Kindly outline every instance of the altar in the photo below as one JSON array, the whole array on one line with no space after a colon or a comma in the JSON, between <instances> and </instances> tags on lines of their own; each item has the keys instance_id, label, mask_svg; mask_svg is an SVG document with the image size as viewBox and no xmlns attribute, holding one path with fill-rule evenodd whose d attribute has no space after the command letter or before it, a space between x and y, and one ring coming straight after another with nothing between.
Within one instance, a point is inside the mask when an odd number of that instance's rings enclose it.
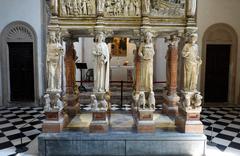
<instances>
[{"instance_id":1,"label":"altar","mask_svg":"<svg viewBox=\"0 0 240 156\"><path fill-rule=\"evenodd\" d=\"M82 0L67 1L63 0L50 0L49 5L51 15L48 27L49 37L46 65L48 69L46 73L48 85L44 99L45 104L44 108L46 119L43 123L43 133L39 137L39 156L52 155L139 155L194 155L198 156L205 155L206 138L203 133L203 125L200 119L202 97L197 87L198 77L202 61L199 55L197 42L198 38L197 31L196 10L197 4L195 0ZM77 58L75 48L73 43L77 41L79 37L94 37L94 43L89 47L94 71L94 79L92 91L88 94L89 103L86 112L81 111L82 104L75 77L75 62ZM158 104L156 95L160 91L154 89L153 77L155 72L160 72L154 69L154 62L158 61L155 57L156 51L161 45L156 44L156 38L163 38L168 46L166 54L166 86L162 94L163 103ZM131 99L126 99L131 108L128 112L121 111L114 113L111 101L114 97L111 91L111 81L127 81L132 82ZM125 41L131 41L136 47L133 51L132 64L111 64L112 57L116 55L120 56L125 55L126 47ZM162 105L161 111L156 111L156 105Z\"/></svg>"}]
</instances>

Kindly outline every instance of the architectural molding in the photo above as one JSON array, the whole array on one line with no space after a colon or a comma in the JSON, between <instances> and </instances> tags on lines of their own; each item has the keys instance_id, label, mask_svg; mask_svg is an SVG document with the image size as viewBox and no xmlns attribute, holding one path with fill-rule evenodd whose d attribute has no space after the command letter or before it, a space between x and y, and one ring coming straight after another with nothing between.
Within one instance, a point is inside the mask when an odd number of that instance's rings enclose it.
<instances>
[{"instance_id":1,"label":"architectural molding","mask_svg":"<svg viewBox=\"0 0 240 156\"><path fill-rule=\"evenodd\" d=\"M205 32L203 37L202 48L202 58L203 62L202 67L200 80L201 84L200 85L202 94L204 95L205 87L205 80L206 60L206 54L207 44L227 44L231 45L230 61L229 70L229 88L228 103L231 104L236 104L238 100L238 94L239 90L237 86L238 83L239 85L237 74L237 58L238 36L236 32L233 27L227 24L223 23L218 23L212 25L207 28Z\"/></svg>"},{"instance_id":2,"label":"architectural molding","mask_svg":"<svg viewBox=\"0 0 240 156\"><path fill-rule=\"evenodd\" d=\"M9 54L9 50L8 43L11 42L32 42L33 44L33 58L34 68L33 66L34 72L34 92L35 92L34 96L35 100L34 103L36 106L39 101L40 97L39 96L39 80L38 75L39 71L38 67L37 42L37 36L35 32L35 31L31 25L25 22L21 21L15 21L11 23L7 25L6 25L2 32L0 37L1 37L0 41L1 47L0 49L1 53L1 63L0 61L1 66L1 70L3 74L1 75L2 91L2 103L7 106L11 104L10 95L11 91L10 90L10 75Z\"/></svg>"}]
</instances>

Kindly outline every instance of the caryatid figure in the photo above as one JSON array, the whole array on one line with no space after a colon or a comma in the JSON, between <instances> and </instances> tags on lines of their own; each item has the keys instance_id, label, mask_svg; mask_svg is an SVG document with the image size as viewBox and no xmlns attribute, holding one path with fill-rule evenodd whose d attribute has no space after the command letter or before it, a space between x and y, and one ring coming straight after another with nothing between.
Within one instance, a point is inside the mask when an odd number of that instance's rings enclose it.
<instances>
[{"instance_id":1,"label":"caryatid figure","mask_svg":"<svg viewBox=\"0 0 240 156\"><path fill-rule=\"evenodd\" d=\"M97 34L94 47L92 52L94 60L94 91L97 92L108 92L109 90L109 57L110 59L109 50L107 45L104 41L104 35L101 31L101 33Z\"/></svg>"},{"instance_id":2,"label":"caryatid figure","mask_svg":"<svg viewBox=\"0 0 240 156\"><path fill-rule=\"evenodd\" d=\"M196 13L197 4L197 0L189 0L189 2L187 14L189 17L194 17Z\"/></svg>"},{"instance_id":3,"label":"caryatid figure","mask_svg":"<svg viewBox=\"0 0 240 156\"><path fill-rule=\"evenodd\" d=\"M191 35L190 38L189 42L185 44L185 45L182 52L182 56L184 59L184 91L191 92L196 91L198 78L200 67L202 61L198 54L198 45L196 44L198 37L199 36L195 33Z\"/></svg>"},{"instance_id":4,"label":"caryatid figure","mask_svg":"<svg viewBox=\"0 0 240 156\"><path fill-rule=\"evenodd\" d=\"M57 38L56 32L52 31L50 32L49 33L49 41L47 47L47 56L46 60L47 78L47 92L61 92L62 72L62 63L63 49L59 43L59 41Z\"/></svg>"},{"instance_id":5,"label":"caryatid figure","mask_svg":"<svg viewBox=\"0 0 240 156\"><path fill-rule=\"evenodd\" d=\"M153 91L153 57L155 54L154 47L152 41L152 33L148 32L145 35L145 41L142 43L141 44L138 53L139 57L140 55L141 61L140 59L141 64L140 77L141 77L140 80L141 84L140 90L142 91L146 91L150 92Z\"/></svg>"},{"instance_id":6,"label":"caryatid figure","mask_svg":"<svg viewBox=\"0 0 240 156\"><path fill-rule=\"evenodd\" d=\"M149 14L150 12L150 0L143 0L142 4L143 14Z\"/></svg>"}]
</instances>

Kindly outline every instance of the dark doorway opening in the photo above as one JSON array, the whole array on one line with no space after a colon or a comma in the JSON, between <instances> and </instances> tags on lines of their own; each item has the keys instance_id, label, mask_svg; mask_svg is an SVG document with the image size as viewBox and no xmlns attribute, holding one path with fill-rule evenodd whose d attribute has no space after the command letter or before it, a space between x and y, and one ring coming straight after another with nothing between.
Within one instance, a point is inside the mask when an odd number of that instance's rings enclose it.
<instances>
[{"instance_id":1,"label":"dark doorway opening","mask_svg":"<svg viewBox=\"0 0 240 156\"><path fill-rule=\"evenodd\" d=\"M20 43L10 42L8 43L9 49L9 55L10 75L10 99L11 101L22 102L33 102L34 100L34 80L33 59L33 43Z\"/></svg>"},{"instance_id":2,"label":"dark doorway opening","mask_svg":"<svg viewBox=\"0 0 240 156\"><path fill-rule=\"evenodd\" d=\"M228 102L228 95L229 89L228 91L229 85L229 71L230 57L231 45L213 45L209 44L211 45L207 45L206 61L206 65L205 86L205 102Z\"/></svg>"}]
</instances>

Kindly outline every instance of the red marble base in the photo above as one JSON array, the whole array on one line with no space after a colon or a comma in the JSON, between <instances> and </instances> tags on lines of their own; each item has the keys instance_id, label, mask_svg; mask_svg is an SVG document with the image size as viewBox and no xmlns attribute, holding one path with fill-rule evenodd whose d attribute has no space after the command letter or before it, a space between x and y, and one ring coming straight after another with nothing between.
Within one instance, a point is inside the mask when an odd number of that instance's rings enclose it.
<instances>
[{"instance_id":1,"label":"red marble base","mask_svg":"<svg viewBox=\"0 0 240 156\"><path fill-rule=\"evenodd\" d=\"M43 122L42 128L42 132L45 133L58 133L62 131L64 122L63 118L59 119L61 120L55 121L51 121L47 120Z\"/></svg>"}]
</instances>

